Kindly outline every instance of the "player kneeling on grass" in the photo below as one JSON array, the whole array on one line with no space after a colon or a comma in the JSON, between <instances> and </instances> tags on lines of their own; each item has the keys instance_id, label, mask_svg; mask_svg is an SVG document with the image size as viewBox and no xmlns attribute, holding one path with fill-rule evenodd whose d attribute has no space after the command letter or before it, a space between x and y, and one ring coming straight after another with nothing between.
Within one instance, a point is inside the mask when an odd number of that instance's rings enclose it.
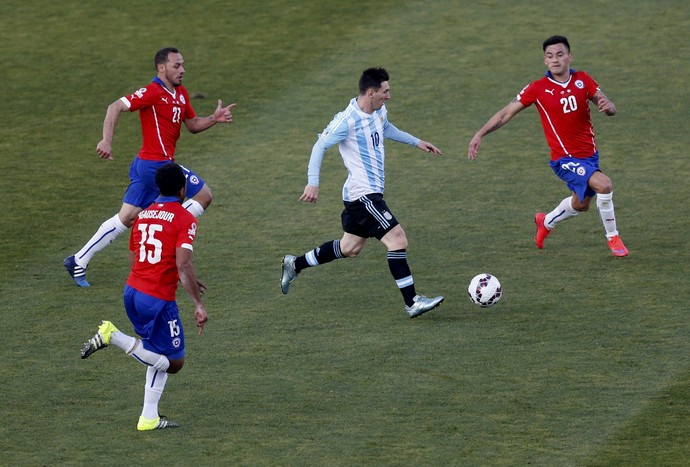
<instances>
[{"instance_id":1,"label":"player kneeling on grass","mask_svg":"<svg viewBox=\"0 0 690 467\"><path fill-rule=\"evenodd\" d=\"M81 357L85 359L98 350L113 345L147 366L144 404L137 426L139 431L179 427L178 423L170 421L158 414L158 404L169 374L179 372L183 366L185 353L185 339L176 299L177 285L179 281L195 303L195 320L201 336L208 317L201 296L207 287L197 279L192 262L193 243L196 235L197 219L181 205L185 197L185 178L182 168L173 162L160 167L156 174L156 182L161 194L150 207L140 213L134 223L130 239L130 252L131 270L124 292L125 309L135 331L141 338L132 337L121 332L109 321L103 321L96 335L85 343L81 351Z\"/></svg>"}]
</instances>

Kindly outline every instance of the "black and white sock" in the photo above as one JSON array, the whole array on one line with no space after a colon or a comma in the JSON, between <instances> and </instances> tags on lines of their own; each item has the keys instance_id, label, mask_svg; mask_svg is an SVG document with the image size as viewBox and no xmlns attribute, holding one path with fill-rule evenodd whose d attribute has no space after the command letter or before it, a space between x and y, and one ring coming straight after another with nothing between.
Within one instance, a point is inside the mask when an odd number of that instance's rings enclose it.
<instances>
[{"instance_id":1,"label":"black and white sock","mask_svg":"<svg viewBox=\"0 0 690 467\"><path fill-rule=\"evenodd\" d=\"M402 250L388 251L387 256L390 271L395 281L403 296L405 302L407 306L412 306L416 295L413 277L407 261L407 257L406 250Z\"/></svg>"},{"instance_id":2,"label":"black and white sock","mask_svg":"<svg viewBox=\"0 0 690 467\"><path fill-rule=\"evenodd\" d=\"M297 273L306 268L321 265L344 257L340 249L340 240L332 240L334 241L329 241L301 256L295 260L295 269Z\"/></svg>"}]
</instances>

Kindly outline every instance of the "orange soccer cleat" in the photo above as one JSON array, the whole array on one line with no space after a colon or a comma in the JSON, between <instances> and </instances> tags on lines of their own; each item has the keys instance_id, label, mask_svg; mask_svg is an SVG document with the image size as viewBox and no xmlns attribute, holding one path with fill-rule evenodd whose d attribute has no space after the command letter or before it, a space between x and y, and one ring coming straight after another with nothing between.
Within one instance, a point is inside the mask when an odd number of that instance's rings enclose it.
<instances>
[{"instance_id":1,"label":"orange soccer cleat","mask_svg":"<svg viewBox=\"0 0 690 467\"><path fill-rule=\"evenodd\" d=\"M620 236L616 235L608 240L608 245L614 256L619 257L623 257L627 256L629 252L622 241Z\"/></svg>"},{"instance_id":2,"label":"orange soccer cleat","mask_svg":"<svg viewBox=\"0 0 690 467\"><path fill-rule=\"evenodd\" d=\"M540 249L543 249L544 245L544 241L547 236L551 233L551 230L545 227L544 223L545 217L545 213L537 213L534 218L536 226L536 233L534 238L536 246Z\"/></svg>"}]
</instances>

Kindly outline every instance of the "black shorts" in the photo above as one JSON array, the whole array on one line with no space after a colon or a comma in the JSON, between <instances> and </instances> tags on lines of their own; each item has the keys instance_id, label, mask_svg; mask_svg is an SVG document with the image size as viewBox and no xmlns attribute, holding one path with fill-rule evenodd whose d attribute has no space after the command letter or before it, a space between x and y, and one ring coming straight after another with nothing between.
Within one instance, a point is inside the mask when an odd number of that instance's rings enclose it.
<instances>
[{"instance_id":1,"label":"black shorts","mask_svg":"<svg viewBox=\"0 0 690 467\"><path fill-rule=\"evenodd\" d=\"M379 241L384 236L399 223L390 211L384 200L382 194L376 193L363 196L356 201L350 202L344 201L345 208L341 215L343 231L364 238L376 237Z\"/></svg>"}]
</instances>

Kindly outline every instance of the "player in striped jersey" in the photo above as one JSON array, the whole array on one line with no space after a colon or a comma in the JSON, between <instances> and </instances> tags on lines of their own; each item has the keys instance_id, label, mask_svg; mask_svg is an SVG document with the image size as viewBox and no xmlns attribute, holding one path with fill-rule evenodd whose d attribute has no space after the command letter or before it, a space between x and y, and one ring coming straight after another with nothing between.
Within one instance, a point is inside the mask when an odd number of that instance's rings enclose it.
<instances>
[{"instance_id":1,"label":"player in striped jersey","mask_svg":"<svg viewBox=\"0 0 690 467\"><path fill-rule=\"evenodd\" d=\"M121 97L108 107L103 126L103 139L97 144L97 152L102 159L112 160L112 138L121 113L139 111L142 131L142 147L132 162L129 174L131 182L125 193L120 212L104 222L93 236L78 252L64 260L65 268L78 286L87 288L89 284L86 279L86 269L92 257L130 227L140 212L149 206L159 194L155 182L155 174L158 167L175 160L175 151L182 124L192 133L198 133L206 130L217 123L232 123L232 110L236 104L223 107L220 99L214 113L207 117L197 116L191 104L189 96L182 82L185 72L183 57L176 48L163 48L156 53L154 60L157 73L152 82L129 95ZM190 170L183 167L187 180L187 199L183 205L196 217L200 216L211 203L212 197L210 189L200 177Z\"/></svg>"},{"instance_id":2,"label":"player in striped jersey","mask_svg":"<svg viewBox=\"0 0 690 467\"><path fill-rule=\"evenodd\" d=\"M398 129L388 121L385 103L390 97L389 75L384 68L369 68L362 73L359 83L359 96L352 99L345 110L337 114L317 139L312 151L308 169L308 183L299 201L316 203L318 199L320 166L326 150L337 144L348 173L342 192L345 208L342 214L343 237L339 240L331 240L299 257L287 255L282 260L281 290L284 294L288 293L290 285L302 270L324 264L341 258L358 256L369 238L375 237L387 247L387 255L390 272L402 294L408 316L414 318L438 306L444 300L442 296L431 298L417 295L407 259L408 242L404 231L383 200L385 172L384 168L385 156L384 140L389 139L414 146L426 152L440 155L441 151L435 146Z\"/></svg>"},{"instance_id":3,"label":"player in striped jersey","mask_svg":"<svg viewBox=\"0 0 690 467\"><path fill-rule=\"evenodd\" d=\"M627 256L628 252L619 235L613 204L613 182L599 169L599 156L590 115L589 101L593 102L601 113L610 116L616 115L616 107L603 93L594 79L583 71L576 71L570 68L572 57L568 40L562 36L552 36L543 42L544 60L548 71L544 77L531 83L522 90L515 99L493 116L474 136L469 144L468 157L475 160L483 136L501 128L518 113L533 104L537 107L547 142L551 150L551 168L566 184L573 194L562 200L550 213L538 213L535 217L536 228L535 243L538 248L543 248L544 240L558 223L575 216L580 212L587 211L594 195L604 228L609 247L614 256L621 257Z\"/></svg>"}]
</instances>

